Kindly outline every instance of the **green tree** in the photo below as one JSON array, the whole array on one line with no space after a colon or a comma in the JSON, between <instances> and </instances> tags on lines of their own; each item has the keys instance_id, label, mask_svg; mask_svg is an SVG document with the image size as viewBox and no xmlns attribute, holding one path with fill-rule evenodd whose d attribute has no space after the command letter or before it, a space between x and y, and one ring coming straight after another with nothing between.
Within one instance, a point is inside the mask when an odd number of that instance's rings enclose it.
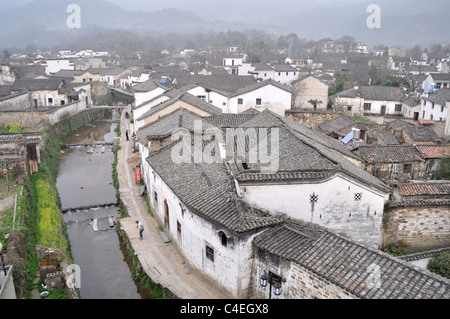
<instances>
[{"instance_id":1,"label":"green tree","mask_svg":"<svg viewBox=\"0 0 450 319\"><path fill-rule=\"evenodd\" d=\"M3 61L8 61L10 58L10 54L8 50L4 50L3 53Z\"/></svg>"},{"instance_id":2,"label":"green tree","mask_svg":"<svg viewBox=\"0 0 450 319\"><path fill-rule=\"evenodd\" d=\"M312 100L312 99L307 102L311 104L312 104L314 109L315 110L316 110L318 105L322 104L323 102L317 99Z\"/></svg>"},{"instance_id":3,"label":"green tree","mask_svg":"<svg viewBox=\"0 0 450 319\"><path fill-rule=\"evenodd\" d=\"M450 278L450 252L447 251L440 254L432 259L427 266L430 271L446 278Z\"/></svg>"}]
</instances>

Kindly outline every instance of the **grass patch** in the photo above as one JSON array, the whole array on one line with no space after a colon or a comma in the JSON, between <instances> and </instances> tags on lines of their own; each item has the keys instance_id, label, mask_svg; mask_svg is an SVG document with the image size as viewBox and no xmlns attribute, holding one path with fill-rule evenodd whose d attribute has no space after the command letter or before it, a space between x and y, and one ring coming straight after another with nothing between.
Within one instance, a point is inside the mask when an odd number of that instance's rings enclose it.
<instances>
[{"instance_id":1,"label":"grass patch","mask_svg":"<svg viewBox=\"0 0 450 319\"><path fill-rule=\"evenodd\" d=\"M360 123L367 124L369 124L369 120L366 119L366 118L359 116L353 116L352 118L356 121Z\"/></svg>"}]
</instances>

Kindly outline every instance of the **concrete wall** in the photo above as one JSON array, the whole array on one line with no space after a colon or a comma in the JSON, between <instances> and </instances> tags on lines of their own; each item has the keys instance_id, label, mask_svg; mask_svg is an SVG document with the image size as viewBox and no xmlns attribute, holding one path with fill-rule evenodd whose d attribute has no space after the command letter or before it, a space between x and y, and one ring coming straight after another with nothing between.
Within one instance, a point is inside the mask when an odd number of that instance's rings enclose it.
<instances>
[{"instance_id":1,"label":"concrete wall","mask_svg":"<svg viewBox=\"0 0 450 319\"><path fill-rule=\"evenodd\" d=\"M387 199L388 194L383 194L350 179L337 175L331 178L319 181L308 181L303 184L297 183L272 185L266 184L239 184L245 200L253 206L266 210L273 214L283 213L292 218L314 223L325 227L335 232L372 247L377 248L381 245L381 233L384 204ZM317 196L317 201L313 205L310 200L313 194ZM361 194L361 200L355 200L355 194Z\"/></svg>"},{"instance_id":2,"label":"concrete wall","mask_svg":"<svg viewBox=\"0 0 450 319\"><path fill-rule=\"evenodd\" d=\"M437 205L435 206L418 206L396 207L389 211L384 213L383 242L383 248L393 244L413 250L438 248L450 246L450 205Z\"/></svg>"}]
</instances>

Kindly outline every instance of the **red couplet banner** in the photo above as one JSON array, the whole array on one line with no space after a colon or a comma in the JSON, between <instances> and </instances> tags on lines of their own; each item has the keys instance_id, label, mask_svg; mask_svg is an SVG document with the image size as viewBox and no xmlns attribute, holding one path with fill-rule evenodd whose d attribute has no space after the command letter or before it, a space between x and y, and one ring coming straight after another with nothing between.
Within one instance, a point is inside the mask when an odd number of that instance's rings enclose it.
<instances>
[{"instance_id":1,"label":"red couplet banner","mask_svg":"<svg viewBox=\"0 0 450 319\"><path fill-rule=\"evenodd\" d=\"M141 170L139 169L135 169L135 178L136 182L140 182L141 180Z\"/></svg>"}]
</instances>

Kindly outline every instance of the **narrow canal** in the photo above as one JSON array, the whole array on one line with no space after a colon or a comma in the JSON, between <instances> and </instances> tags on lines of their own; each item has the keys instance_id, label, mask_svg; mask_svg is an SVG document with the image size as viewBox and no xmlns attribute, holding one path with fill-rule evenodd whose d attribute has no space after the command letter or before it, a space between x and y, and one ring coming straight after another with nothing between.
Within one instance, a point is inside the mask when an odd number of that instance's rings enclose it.
<instances>
[{"instance_id":1,"label":"narrow canal","mask_svg":"<svg viewBox=\"0 0 450 319\"><path fill-rule=\"evenodd\" d=\"M116 191L113 185L112 174L112 166L114 159L112 144L115 134L116 122L112 120L104 120L95 122L88 128L66 138L63 142L70 145L78 144L78 146L65 149L60 161L56 185L61 199L61 204L71 246L74 263L80 266L81 274L81 281L80 294L82 299L141 299L138 289L131 277L131 273L120 247L120 241L115 227L110 225L111 217L116 219L120 217L116 203Z\"/></svg>"}]
</instances>

